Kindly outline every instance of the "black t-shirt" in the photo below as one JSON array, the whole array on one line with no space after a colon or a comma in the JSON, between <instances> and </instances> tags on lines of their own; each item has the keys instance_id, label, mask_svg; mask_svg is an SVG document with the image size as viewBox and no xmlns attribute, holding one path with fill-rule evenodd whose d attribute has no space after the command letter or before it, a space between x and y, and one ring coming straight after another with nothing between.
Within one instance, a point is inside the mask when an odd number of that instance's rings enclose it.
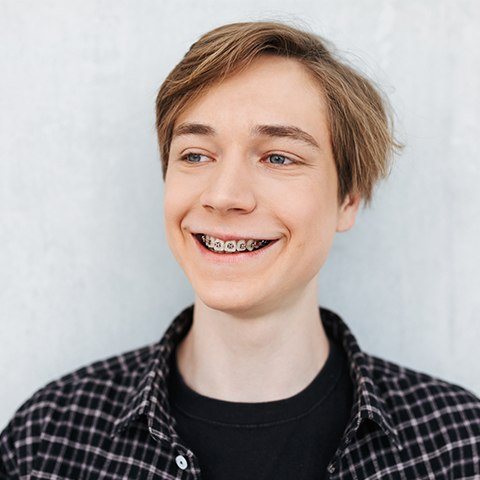
<instances>
[{"instance_id":1,"label":"black t-shirt","mask_svg":"<svg viewBox=\"0 0 480 480\"><path fill-rule=\"evenodd\" d=\"M254 403L225 401L204 396L199 394L186 385L176 365L176 353L171 356L171 372L169 380L169 392L172 414L176 421L176 430L182 440L198 458L203 480L292 480L319 480L327 477L325 468L333 457L350 417L353 400L353 388L345 355L339 346L330 340L330 351L326 362L313 381L298 394L281 400Z\"/></svg>"}]
</instances>

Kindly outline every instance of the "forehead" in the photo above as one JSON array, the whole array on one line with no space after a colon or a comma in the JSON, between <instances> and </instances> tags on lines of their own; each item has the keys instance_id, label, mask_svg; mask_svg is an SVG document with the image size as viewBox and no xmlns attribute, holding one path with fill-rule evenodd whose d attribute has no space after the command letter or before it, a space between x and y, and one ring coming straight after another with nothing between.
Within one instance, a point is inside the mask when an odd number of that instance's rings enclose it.
<instances>
[{"instance_id":1,"label":"forehead","mask_svg":"<svg viewBox=\"0 0 480 480\"><path fill-rule=\"evenodd\" d=\"M173 128L187 121L212 125L217 131L233 129L251 132L254 125L263 124L277 124L288 125L302 129L320 141L326 132L326 104L319 84L298 60L271 55L262 55L254 60L249 66L207 89L200 97L186 107L176 120Z\"/></svg>"}]
</instances>

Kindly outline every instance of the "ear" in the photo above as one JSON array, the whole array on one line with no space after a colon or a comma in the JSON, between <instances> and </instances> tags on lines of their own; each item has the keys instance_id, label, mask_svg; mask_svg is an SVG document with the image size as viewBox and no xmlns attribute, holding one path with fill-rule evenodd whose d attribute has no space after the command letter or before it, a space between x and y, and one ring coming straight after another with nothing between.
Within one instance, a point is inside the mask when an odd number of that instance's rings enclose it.
<instances>
[{"instance_id":1,"label":"ear","mask_svg":"<svg viewBox=\"0 0 480 480\"><path fill-rule=\"evenodd\" d=\"M360 204L361 200L361 196L358 194L347 194L347 195L341 206L340 206L338 211L337 226L336 231L341 232L349 230L354 225L356 217Z\"/></svg>"}]
</instances>

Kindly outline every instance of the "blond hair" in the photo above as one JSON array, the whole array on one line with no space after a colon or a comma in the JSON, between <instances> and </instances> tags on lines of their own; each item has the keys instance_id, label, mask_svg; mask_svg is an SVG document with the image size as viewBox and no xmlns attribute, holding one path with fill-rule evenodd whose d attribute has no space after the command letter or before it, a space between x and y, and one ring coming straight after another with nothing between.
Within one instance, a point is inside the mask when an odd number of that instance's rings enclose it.
<instances>
[{"instance_id":1,"label":"blond hair","mask_svg":"<svg viewBox=\"0 0 480 480\"><path fill-rule=\"evenodd\" d=\"M276 21L257 21L226 24L214 29L201 36L190 48L183 58L173 69L160 87L156 100L156 126L162 164L163 179L165 179L174 124L179 115L196 99L210 87L247 66L259 55L268 54L295 59L302 64L318 83L326 101L331 142L339 182L338 199L341 204L348 194L359 194L367 206L371 201L375 183L389 174L392 154L402 146L394 139L392 115L387 101L373 82L341 60L335 58L326 41L319 36Z\"/></svg>"}]
</instances>

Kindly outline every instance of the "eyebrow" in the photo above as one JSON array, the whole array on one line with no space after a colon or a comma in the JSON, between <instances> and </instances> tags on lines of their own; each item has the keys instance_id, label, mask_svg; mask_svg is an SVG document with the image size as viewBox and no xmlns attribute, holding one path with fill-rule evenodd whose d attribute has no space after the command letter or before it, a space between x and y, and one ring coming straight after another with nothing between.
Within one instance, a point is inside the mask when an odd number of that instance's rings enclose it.
<instances>
[{"instance_id":1,"label":"eyebrow","mask_svg":"<svg viewBox=\"0 0 480 480\"><path fill-rule=\"evenodd\" d=\"M298 127L289 125L280 125L274 124L272 125L255 125L251 130L252 136L265 136L275 138L290 138L303 143L320 150L320 148L316 140L309 134ZM172 135L172 139L179 136L186 135L194 135L215 136L217 133L214 128L206 124L185 122L175 128Z\"/></svg>"}]
</instances>

